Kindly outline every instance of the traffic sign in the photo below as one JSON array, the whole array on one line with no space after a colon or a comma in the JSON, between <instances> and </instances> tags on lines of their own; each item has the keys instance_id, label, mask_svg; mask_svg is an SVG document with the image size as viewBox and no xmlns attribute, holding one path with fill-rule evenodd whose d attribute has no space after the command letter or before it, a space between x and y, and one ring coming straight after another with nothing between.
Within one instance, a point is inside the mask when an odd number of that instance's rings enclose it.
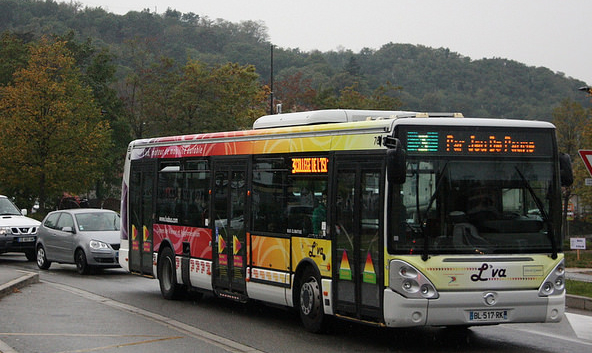
<instances>
[{"instance_id":1,"label":"traffic sign","mask_svg":"<svg viewBox=\"0 0 592 353\"><path fill-rule=\"evenodd\" d=\"M592 176L592 150L579 150L578 152L584 163L587 169L591 176Z\"/></svg>"}]
</instances>

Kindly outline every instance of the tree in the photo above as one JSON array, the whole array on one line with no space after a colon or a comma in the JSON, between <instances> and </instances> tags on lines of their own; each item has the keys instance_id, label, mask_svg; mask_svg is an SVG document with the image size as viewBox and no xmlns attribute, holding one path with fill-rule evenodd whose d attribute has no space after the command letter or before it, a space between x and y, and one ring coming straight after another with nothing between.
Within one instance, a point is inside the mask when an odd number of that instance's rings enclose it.
<instances>
[{"instance_id":1,"label":"tree","mask_svg":"<svg viewBox=\"0 0 592 353\"><path fill-rule=\"evenodd\" d=\"M379 86L370 96L363 95L363 94L356 90L357 85L347 87L340 91L340 95L337 101L337 107L344 109L361 109L394 110L398 109L402 106L402 102L396 96L396 92L402 89L393 85L389 82L386 83L388 84Z\"/></svg>"},{"instance_id":2,"label":"tree","mask_svg":"<svg viewBox=\"0 0 592 353\"><path fill-rule=\"evenodd\" d=\"M182 134L208 132L224 131L249 128L254 120L265 113L267 91L259 82L259 77L252 65L243 66L233 63L209 67L203 63L192 59L185 65L180 81L176 87L168 105L170 112L164 116L169 120L160 122L161 134Z\"/></svg>"},{"instance_id":3,"label":"tree","mask_svg":"<svg viewBox=\"0 0 592 353\"><path fill-rule=\"evenodd\" d=\"M580 196L581 208L583 204L592 205L592 194L583 182L588 175L587 171L583 164L579 163L578 150L581 149L586 139L586 131L589 131L589 126L591 122L588 113L580 104L569 99L561 101L561 105L555 108L552 113L552 121L555 125L559 152L569 154L572 161L575 182L572 186L563 188L564 209L563 216L563 224L567 225L567 205L573 193ZM566 227L564 227L563 232L565 238Z\"/></svg>"},{"instance_id":4,"label":"tree","mask_svg":"<svg viewBox=\"0 0 592 353\"><path fill-rule=\"evenodd\" d=\"M12 78L13 74L16 69L24 67L27 61L28 54L23 40L16 35L8 32L3 32L0 36L0 56L2 59L0 62L0 85L4 85L12 82Z\"/></svg>"},{"instance_id":5,"label":"tree","mask_svg":"<svg viewBox=\"0 0 592 353\"><path fill-rule=\"evenodd\" d=\"M43 209L48 200L58 197L64 191L79 193L87 191L99 177L110 142L109 124L101 119L100 109L94 101L91 89L81 83L81 75L70 52L66 48L66 43L62 41L51 42L44 37L39 43L30 46L30 58L26 67L15 72L13 84L0 88L0 131L11 138L0 139L0 172L3 177L2 192L31 199L38 198Z\"/></svg>"},{"instance_id":6,"label":"tree","mask_svg":"<svg viewBox=\"0 0 592 353\"><path fill-rule=\"evenodd\" d=\"M582 105L570 99L566 99L561 102L561 105L555 108L552 113L552 122L556 127L556 131L558 142L559 151L570 155L573 161L577 156L578 150L582 148L583 138L583 133L586 126L590 123L588 113L582 106Z\"/></svg>"},{"instance_id":7,"label":"tree","mask_svg":"<svg viewBox=\"0 0 592 353\"><path fill-rule=\"evenodd\" d=\"M309 110L313 110L317 108L316 104L316 100L318 93L312 86L312 79L303 78L303 72L297 72L294 74L288 76L282 80L277 82L274 90L274 94L277 101L281 102L283 112L292 112Z\"/></svg>"}]
</instances>

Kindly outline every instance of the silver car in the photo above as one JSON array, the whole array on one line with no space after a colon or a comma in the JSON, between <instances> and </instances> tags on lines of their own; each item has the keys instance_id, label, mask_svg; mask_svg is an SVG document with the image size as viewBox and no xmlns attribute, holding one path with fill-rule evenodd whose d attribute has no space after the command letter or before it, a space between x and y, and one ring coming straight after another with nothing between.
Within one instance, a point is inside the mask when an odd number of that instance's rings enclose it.
<instances>
[{"instance_id":1,"label":"silver car","mask_svg":"<svg viewBox=\"0 0 592 353\"><path fill-rule=\"evenodd\" d=\"M96 209L70 209L51 212L44 219L38 230L36 246L36 252L37 264L40 269L48 269L52 262L76 264L77 270L80 274L88 274L92 268L110 268L119 267L118 256L120 237L120 216L115 212L110 210Z\"/></svg>"}]
</instances>

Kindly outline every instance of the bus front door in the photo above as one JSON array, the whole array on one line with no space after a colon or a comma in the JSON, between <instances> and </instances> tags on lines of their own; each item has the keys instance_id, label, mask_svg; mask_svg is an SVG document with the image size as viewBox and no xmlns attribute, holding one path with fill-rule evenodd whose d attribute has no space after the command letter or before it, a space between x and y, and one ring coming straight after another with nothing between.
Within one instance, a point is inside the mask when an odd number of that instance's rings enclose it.
<instances>
[{"instance_id":1,"label":"bus front door","mask_svg":"<svg viewBox=\"0 0 592 353\"><path fill-rule=\"evenodd\" d=\"M153 248L153 220L154 208L153 204L154 194L154 179L156 167L156 163L151 161L133 161L131 165L129 192L129 217L130 219L128 232L129 238L129 271L145 275L153 275L153 260L152 256Z\"/></svg>"},{"instance_id":2,"label":"bus front door","mask_svg":"<svg viewBox=\"0 0 592 353\"><path fill-rule=\"evenodd\" d=\"M335 242L334 258L336 262L334 272L335 286L335 311L342 315L362 320L378 322L382 321L382 312L381 308L383 276L382 261L384 251L380 235L382 227L382 207L383 185L380 161L373 162L366 157L365 161L357 160L346 160L338 161L335 182L334 216Z\"/></svg>"},{"instance_id":3,"label":"bus front door","mask_svg":"<svg viewBox=\"0 0 592 353\"><path fill-rule=\"evenodd\" d=\"M235 159L214 162L214 184L211 199L213 206L212 215L213 219L212 232L214 241L213 252L213 285L216 293L234 299L240 300L246 291L246 236L245 223L247 160L243 159Z\"/></svg>"}]
</instances>

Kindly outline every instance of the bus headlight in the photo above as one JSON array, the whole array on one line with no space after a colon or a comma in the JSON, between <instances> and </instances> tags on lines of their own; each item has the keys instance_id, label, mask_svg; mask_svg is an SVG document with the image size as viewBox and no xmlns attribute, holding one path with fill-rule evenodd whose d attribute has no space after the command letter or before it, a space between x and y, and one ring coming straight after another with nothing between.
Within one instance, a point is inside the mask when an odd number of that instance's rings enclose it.
<instances>
[{"instance_id":1,"label":"bus headlight","mask_svg":"<svg viewBox=\"0 0 592 353\"><path fill-rule=\"evenodd\" d=\"M407 263L400 260L394 260L390 262L389 283L389 287L396 292L408 298L436 299L440 296L432 283L419 271L414 267Z\"/></svg>"},{"instance_id":2,"label":"bus headlight","mask_svg":"<svg viewBox=\"0 0 592 353\"><path fill-rule=\"evenodd\" d=\"M564 261L563 259L547 277L539 289L539 296L559 295L563 293L565 289L565 270Z\"/></svg>"}]
</instances>

